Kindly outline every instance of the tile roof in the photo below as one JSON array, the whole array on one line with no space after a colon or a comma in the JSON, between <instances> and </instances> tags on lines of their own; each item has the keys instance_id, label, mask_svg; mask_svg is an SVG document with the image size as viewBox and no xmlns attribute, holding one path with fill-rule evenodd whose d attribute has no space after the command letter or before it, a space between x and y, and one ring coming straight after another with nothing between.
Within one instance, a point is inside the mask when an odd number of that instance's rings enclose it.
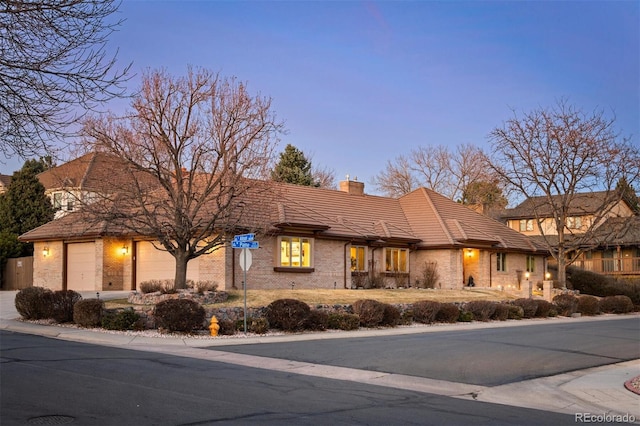
<instances>
[{"instance_id":1,"label":"tile roof","mask_svg":"<svg viewBox=\"0 0 640 426\"><path fill-rule=\"evenodd\" d=\"M270 192L254 191L258 196L246 201L246 210L255 212L247 221L267 218L271 224L271 231L288 232L295 230L313 230L318 237L340 239L361 243L412 244L419 248L440 248L479 247L533 252L541 250L529 238L492 219L425 188L419 189L398 199L366 194L356 194L342 191L278 183L274 183ZM111 235L124 232L102 222L91 224L80 214L71 214L21 235L21 240L26 241ZM94 166L108 163L94 154L82 157L59 168L69 172L68 184L92 188L92 180L101 175ZM61 174L57 173L56 178L59 183ZM50 175L45 175L44 179L51 179Z\"/></svg>"},{"instance_id":2,"label":"tile roof","mask_svg":"<svg viewBox=\"0 0 640 426\"><path fill-rule=\"evenodd\" d=\"M601 192L580 193L575 195L570 201L568 214L575 216L587 215L595 213L606 202L617 201L616 193L611 191L599 191ZM529 198L514 208L505 210L501 215L501 219L522 219L535 217L535 211L537 210L539 217L552 217L552 205L545 196ZM553 204L561 205L563 195L554 195L552 199Z\"/></svg>"},{"instance_id":3,"label":"tile roof","mask_svg":"<svg viewBox=\"0 0 640 426\"><path fill-rule=\"evenodd\" d=\"M8 175L0 174L0 187L8 187L12 180L12 176L10 175Z\"/></svg>"}]
</instances>

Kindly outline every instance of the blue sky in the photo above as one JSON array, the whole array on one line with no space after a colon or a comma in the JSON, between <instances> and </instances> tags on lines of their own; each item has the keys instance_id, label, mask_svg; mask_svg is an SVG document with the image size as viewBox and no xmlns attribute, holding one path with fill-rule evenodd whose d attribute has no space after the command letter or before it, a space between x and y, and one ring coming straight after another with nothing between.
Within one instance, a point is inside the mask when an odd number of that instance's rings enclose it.
<instances>
[{"instance_id":1,"label":"blue sky","mask_svg":"<svg viewBox=\"0 0 640 426\"><path fill-rule=\"evenodd\" d=\"M163 67L177 75L185 74L187 65L201 66L247 82L250 90L272 97L274 110L285 122L289 133L282 138L280 152L288 142L302 150L316 166L333 170L338 181L348 174L367 184L367 192L375 192L369 180L384 169L386 162L419 146L473 144L487 148L487 134L512 116L512 108L519 112L550 106L563 97L584 110L603 109L608 116L615 114L618 131L640 144L640 1L527 1L405 1L327 2L137 1L123 0L119 15L126 20L110 41L122 64L133 62L133 71ZM23 160L11 159L0 166L6 174L20 167ZM122 100L109 106L116 112L124 112ZM133 91L140 82L136 76L128 83Z\"/></svg>"}]
</instances>

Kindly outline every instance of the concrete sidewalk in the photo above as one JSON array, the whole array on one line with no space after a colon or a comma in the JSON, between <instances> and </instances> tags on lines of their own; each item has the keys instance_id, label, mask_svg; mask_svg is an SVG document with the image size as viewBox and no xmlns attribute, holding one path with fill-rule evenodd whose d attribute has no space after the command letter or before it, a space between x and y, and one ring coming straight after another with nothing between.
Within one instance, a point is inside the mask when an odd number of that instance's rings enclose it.
<instances>
[{"instance_id":1,"label":"concrete sidewalk","mask_svg":"<svg viewBox=\"0 0 640 426\"><path fill-rule=\"evenodd\" d=\"M207 347L268 342L272 343L298 340L367 337L392 334L426 333L444 331L518 326L544 319L503 322L454 324L437 326L423 326L403 328L277 335L273 336L246 336L207 338L173 336L151 337L142 333L113 333L69 327L41 325L20 321L14 305L15 292L0 292L0 329L60 339L203 359L214 361L334 379L346 380L481 401L564 413L583 417L576 417L577 424L582 419L598 420L598 416L619 415L640 424L640 396L623 387L626 381L640 375L640 360L636 360L499 386L488 387L394 374L383 374L376 372L231 353L202 348ZM572 318L556 318L548 320L564 322L617 320L618 316L609 315L598 317ZM106 300L125 297L129 292L103 292L99 297ZM85 298L97 297L94 292L82 293ZM640 315L633 314L640 320Z\"/></svg>"}]
</instances>

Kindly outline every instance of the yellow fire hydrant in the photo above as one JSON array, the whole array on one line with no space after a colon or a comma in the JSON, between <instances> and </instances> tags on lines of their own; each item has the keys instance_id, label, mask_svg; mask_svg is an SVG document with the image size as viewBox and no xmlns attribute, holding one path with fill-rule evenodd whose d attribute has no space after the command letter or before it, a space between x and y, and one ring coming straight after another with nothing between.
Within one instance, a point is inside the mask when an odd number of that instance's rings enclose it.
<instances>
[{"instance_id":1,"label":"yellow fire hydrant","mask_svg":"<svg viewBox=\"0 0 640 426\"><path fill-rule=\"evenodd\" d=\"M208 327L210 331L210 335L213 336L217 336L220 328L220 326L216 317L214 315L211 319L210 326Z\"/></svg>"}]
</instances>

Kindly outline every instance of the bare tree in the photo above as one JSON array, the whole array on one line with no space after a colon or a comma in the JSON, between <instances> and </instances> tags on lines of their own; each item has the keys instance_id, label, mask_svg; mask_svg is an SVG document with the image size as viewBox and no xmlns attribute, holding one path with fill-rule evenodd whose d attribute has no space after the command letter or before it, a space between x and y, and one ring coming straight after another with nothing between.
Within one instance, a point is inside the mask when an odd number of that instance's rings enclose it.
<instances>
[{"instance_id":1,"label":"bare tree","mask_svg":"<svg viewBox=\"0 0 640 426\"><path fill-rule=\"evenodd\" d=\"M408 193L418 188L418 182L412 173L410 160L402 155L396 158L395 163L388 161L385 170L372 178L372 184L389 197L399 197Z\"/></svg>"},{"instance_id":2,"label":"bare tree","mask_svg":"<svg viewBox=\"0 0 640 426\"><path fill-rule=\"evenodd\" d=\"M421 186L431 189L453 200L465 203L469 198L465 196L468 186L481 181L487 183L496 182L496 177L486 166L486 157L478 147L468 144L457 146L454 153L444 146L433 146L419 147L411 151L409 156L399 156L392 162L387 163L386 170L374 177L373 184L381 191L389 196L396 197L404 195ZM475 186L475 192L483 188L494 190L501 187L490 187L486 186ZM485 199L486 204L491 201L490 197ZM492 198L497 202L498 198Z\"/></svg>"},{"instance_id":3,"label":"bare tree","mask_svg":"<svg viewBox=\"0 0 640 426\"><path fill-rule=\"evenodd\" d=\"M106 52L107 37L119 26L120 21L110 19L120 4L112 0L10 0L1 3L0 12L0 138L3 142L0 146L0 151L7 159L15 154L24 158L49 152L54 140L70 135L72 125L78 122L83 114L115 96L124 94L121 85L125 80L128 67L121 72L115 71L115 56L109 57Z\"/></svg>"},{"instance_id":4,"label":"bare tree","mask_svg":"<svg viewBox=\"0 0 640 426\"><path fill-rule=\"evenodd\" d=\"M620 138L614 130L614 119L607 119L600 110L587 114L561 100L553 108L539 109L519 116L514 111L514 117L491 132L492 149L491 168L500 176L504 183L514 188L527 198L539 197L530 206L542 233L545 244L558 264L558 279L563 286L566 282L566 266L570 265L580 253L582 247L590 244L594 231L621 197L621 192L615 189L619 179L623 178L631 184L639 178L640 158L638 147ZM580 207L591 203L593 218L576 226L570 223L572 218L580 216ZM554 229L546 232L542 224L543 218L553 217ZM599 205L593 206L593 199L588 199L595 191L599 192Z\"/></svg>"},{"instance_id":5,"label":"bare tree","mask_svg":"<svg viewBox=\"0 0 640 426\"><path fill-rule=\"evenodd\" d=\"M283 124L277 121L271 109L271 99L249 94L244 84L232 79L226 79L206 70L190 68L186 77L170 77L164 70L144 73L141 90L132 103L133 111L125 117L94 117L86 121L85 131L94 147L124 161L129 178L114 178L100 194L101 200L95 199L84 207L84 211L96 220L105 220L112 227L155 238L159 242L156 248L168 251L176 260L175 287L183 289L186 285L187 262L192 259L221 247L227 240L229 232L256 227L260 218L249 214L265 210L250 204L264 201L265 194L272 194L267 182L251 179L265 174L272 159L279 134L283 131Z\"/></svg>"},{"instance_id":6,"label":"bare tree","mask_svg":"<svg viewBox=\"0 0 640 426\"><path fill-rule=\"evenodd\" d=\"M317 183L318 187L328 189L336 189L335 172L327 168L312 167L312 172L313 180Z\"/></svg>"}]
</instances>

